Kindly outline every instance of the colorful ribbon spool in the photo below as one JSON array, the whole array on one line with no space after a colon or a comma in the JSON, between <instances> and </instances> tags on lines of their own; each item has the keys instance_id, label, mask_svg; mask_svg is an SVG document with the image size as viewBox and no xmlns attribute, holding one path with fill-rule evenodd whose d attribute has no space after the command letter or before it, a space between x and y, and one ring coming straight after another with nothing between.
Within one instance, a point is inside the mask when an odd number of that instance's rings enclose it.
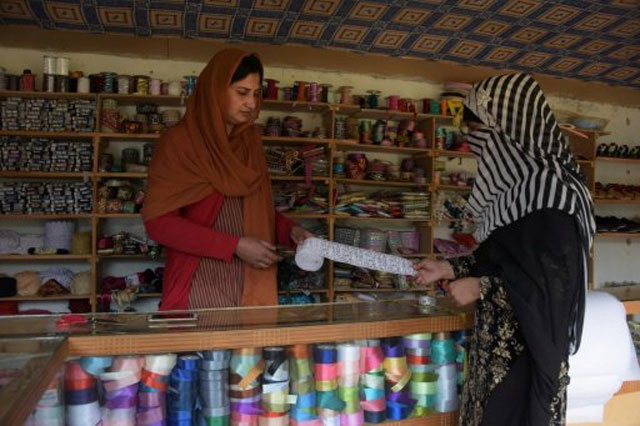
<instances>
[{"instance_id":1,"label":"colorful ribbon spool","mask_svg":"<svg viewBox=\"0 0 640 426\"><path fill-rule=\"evenodd\" d=\"M335 345L325 344L327 345L317 345L314 349L315 375L314 373L317 399L318 414L324 425L328 424L333 425L340 425L340 413L345 407L344 402L339 398L338 389L338 353Z\"/></svg>"},{"instance_id":2,"label":"colorful ribbon spool","mask_svg":"<svg viewBox=\"0 0 640 426\"><path fill-rule=\"evenodd\" d=\"M198 394L198 378L200 357L192 355L183 355L178 358L176 365L172 371L169 380L168 405L168 422L169 426L190 426L195 420L195 413Z\"/></svg>"},{"instance_id":3,"label":"colorful ribbon spool","mask_svg":"<svg viewBox=\"0 0 640 426\"><path fill-rule=\"evenodd\" d=\"M101 374L100 377L104 391L104 405L102 411L102 418L103 426L135 426L138 396L138 388L141 377L141 370L145 360L141 357L133 356L124 356L114 358L113 363L109 371Z\"/></svg>"},{"instance_id":4,"label":"colorful ribbon spool","mask_svg":"<svg viewBox=\"0 0 640 426\"><path fill-rule=\"evenodd\" d=\"M292 394L296 395L296 400L295 404L290 411L291 424L301 426L319 426L323 423L317 418L316 405L316 397L315 388L313 380L311 356L311 348L307 345L295 345L289 348L291 390Z\"/></svg>"},{"instance_id":5,"label":"colorful ribbon spool","mask_svg":"<svg viewBox=\"0 0 640 426\"><path fill-rule=\"evenodd\" d=\"M229 368L231 356L230 351L224 350L213 350L200 353L201 357L199 375L199 405L201 409L198 414L198 424L203 425L228 426L230 422L229 379Z\"/></svg>"},{"instance_id":6,"label":"colorful ribbon spool","mask_svg":"<svg viewBox=\"0 0 640 426\"><path fill-rule=\"evenodd\" d=\"M139 400L137 418L137 425L144 426L156 425L157 422L166 422L166 393L168 389L168 379L171 372L176 364L177 358L177 354L162 354L158 355L149 355L145 356L145 366L141 373L141 381L139 389Z\"/></svg>"},{"instance_id":7,"label":"colorful ribbon spool","mask_svg":"<svg viewBox=\"0 0 640 426\"><path fill-rule=\"evenodd\" d=\"M338 370L339 396L345 407L341 416L341 424L360 425L364 423L363 413L360 404L359 388L360 376L360 346L349 343L343 343L338 345L337 349L338 355Z\"/></svg>"},{"instance_id":8,"label":"colorful ribbon spool","mask_svg":"<svg viewBox=\"0 0 640 426\"><path fill-rule=\"evenodd\" d=\"M230 366L230 390L231 412L231 424L238 426L254 426L258 424L259 415L262 413L259 377L263 373L264 367L264 363L260 348L233 349Z\"/></svg>"},{"instance_id":9,"label":"colorful ribbon spool","mask_svg":"<svg viewBox=\"0 0 640 426\"><path fill-rule=\"evenodd\" d=\"M361 348L360 363L360 369L363 374L361 382L362 392L362 396L361 405L363 409L365 422L370 423L383 423L386 419L385 380L383 366L384 356L379 340L367 340L359 342Z\"/></svg>"},{"instance_id":10,"label":"colorful ribbon spool","mask_svg":"<svg viewBox=\"0 0 640 426\"><path fill-rule=\"evenodd\" d=\"M383 364L388 392L387 395L387 418L394 420L399 420L406 419L412 411L416 401L409 397L408 387L412 372L408 367L403 342L401 338L388 338L383 340L382 346L385 359Z\"/></svg>"},{"instance_id":11,"label":"colorful ribbon spool","mask_svg":"<svg viewBox=\"0 0 640 426\"><path fill-rule=\"evenodd\" d=\"M65 374L65 381L66 421L67 425L72 426L93 426L99 424L101 419L100 406L98 401L96 383L95 377L84 370L79 361L72 361L67 363Z\"/></svg>"},{"instance_id":12,"label":"colorful ribbon spool","mask_svg":"<svg viewBox=\"0 0 640 426\"><path fill-rule=\"evenodd\" d=\"M285 419L288 425L288 419L289 403L295 403L296 397L289 395L289 361L286 355L285 349L281 347L268 347L263 349L264 369L262 384L262 407L264 411L260 416L259 420L259 424L272 425L280 425Z\"/></svg>"},{"instance_id":13,"label":"colorful ribbon spool","mask_svg":"<svg viewBox=\"0 0 640 426\"><path fill-rule=\"evenodd\" d=\"M437 333L431 343L432 360L435 365L435 371L438 375L435 409L438 412L449 412L457 410L458 406L457 379L457 373L455 344L449 333Z\"/></svg>"}]
</instances>

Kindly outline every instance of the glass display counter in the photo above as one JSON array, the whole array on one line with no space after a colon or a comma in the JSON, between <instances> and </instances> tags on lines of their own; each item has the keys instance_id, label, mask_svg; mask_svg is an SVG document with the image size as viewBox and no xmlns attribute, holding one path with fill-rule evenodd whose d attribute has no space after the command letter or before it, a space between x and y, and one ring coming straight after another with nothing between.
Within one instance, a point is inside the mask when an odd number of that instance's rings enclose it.
<instances>
[{"instance_id":1,"label":"glass display counter","mask_svg":"<svg viewBox=\"0 0 640 426\"><path fill-rule=\"evenodd\" d=\"M366 421L382 421L372 412L380 409L379 403L385 403L384 394L396 396L384 404L390 412L383 424L424 425L456 425L455 405L442 405L449 411L437 413L435 407L436 376L429 373L431 339L441 339L443 363L448 356L450 382L456 383L462 366L461 351L455 352L452 332L468 329L472 323L468 313L445 307L422 307L415 301L387 301L371 303L339 303L276 307L236 308L153 314L139 313L10 317L0 319L0 335L6 383L1 390L0 425L40 424L34 418L42 404L44 391L62 393L63 382L66 399L57 402L67 415L74 415L69 404L86 402L87 395L79 396L68 388L80 363L110 362L135 357L154 363L163 354L176 354L173 367L189 364L190 359L207 365L207 358L226 351L231 360L231 407L246 410L234 397L234 357L253 356L260 359L258 376L244 379L264 387L272 351L279 351L291 365L291 393L301 391L299 382L296 386L294 374L300 361L296 356L306 352L311 371L324 376L333 372L353 375L353 371L342 371L338 364L356 366L352 359L361 351L377 350L380 371L368 371L379 378L370 378L383 388L367 392L371 399L376 392L379 399L376 403L361 401L370 411ZM277 398L267 404L264 395L251 414L232 412L225 422L262 425L304 424L305 410L293 410L304 398L299 395L288 395L285 402ZM351 407L354 424L358 424L358 412L366 412L354 398L352 390L364 383L342 383L342 376L318 382L317 391L326 407L317 406L317 415L347 415L338 408ZM104 384L115 365L106 365L93 376L97 391L95 395L104 412L109 386ZM414 386L415 396L433 407L417 411L414 406L402 408L401 389L410 398L410 371L423 382ZM337 364L326 369L317 369L332 353ZM197 400L192 424L198 424L203 405ZM163 389L169 386L170 370L161 380ZM336 355L345 352L351 361L338 362ZM60 411L51 408L51 394L46 409L59 416ZM145 371L143 366L140 393L144 387ZM137 424L151 424L149 419L138 419ZM247 389L243 388L236 397L246 396ZM84 416L85 424L90 426L93 421ZM159 376L147 371L147 378ZM173 415L165 406L164 415ZM358 369L357 377L367 373Z\"/></svg>"}]
</instances>

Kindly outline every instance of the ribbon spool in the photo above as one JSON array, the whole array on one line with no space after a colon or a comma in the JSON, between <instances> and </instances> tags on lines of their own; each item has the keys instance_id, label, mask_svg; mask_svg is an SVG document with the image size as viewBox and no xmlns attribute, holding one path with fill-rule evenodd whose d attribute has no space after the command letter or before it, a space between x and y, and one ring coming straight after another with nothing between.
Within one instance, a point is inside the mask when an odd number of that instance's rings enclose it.
<instances>
[{"instance_id":1,"label":"ribbon spool","mask_svg":"<svg viewBox=\"0 0 640 426\"><path fill-rule=\"evenodd\" d=\"M317 418L316 405L316 394L314 385L312 372L311 349L309 345L296 345L289 347L291 392L296 396L296 401L290 411L291 425L304 426L319 426L323 423Z\"/></svg>"},{"instance_id":2,"label":"ribbon spool","mask_svg":"<svg viewBox=\"0 0 640 426\"><path fill-rule=\"evenodd\" d=\"M139 391L139 400L137 416L137 425L142 426L154 425L159 422L166 422L166 393L168 389L168 379L172 369L176 364L177 354L161 354L159 355L149 355L145 356L145 366L141 373L141 381Z\"/></svg>"},{"instance_id":3,"label":"ribbon spool","mask_svg":"<svg viewBox=\"0 0 640 426\"><path fill-rule=\"evenodd\" d=\"M341 418L341 424L360 425L364 423L363 413L360 404L359 388L360 374L360 346L349 343L343 343L338 345L337 349L338 355L338 372L339 396L345 405Z\"/></svg>"},{"instance_id":4,"label":"ribbon spool","mask_svg":"<svg viewBox=\"0 0 640 426\"><path fill-rule=\"evenodd\" d=\"M286 355L285 349L281 347L268 347L263 349L264 369L262 384L262 409L264 410L259 417L259 424L271 425L274 424L283 424L288 425L289 417L288 418L289 403L295 403L295 397L289 397L289 361Z\"/></svg>"},{"instance_id":5,"label":"ribbon spool","mask_svg":"<svg viewBox=\"0 0 640 426\"><path fill-rule=\"evenodd\" d=\"M177 360L176 366L172 370L169 380L168 403L168 424L171 426L190 426L195 420L197 396L198 396L198 382L200 357L193 355L182 355Z\"/></svg>"},{"instance_id":6,"label":"ribbon spool","mask_svg":"<svg viewBox=\"0 0 640 426\"><path fill-rule=\"evenodd\" d=\"M318 97L318 91L319 87L317 82L311 82L310 84L309 82L309 87L308 91L309 95L308 100L311 102L318 102L319 98Z\"/></svg>"},{"instance_id":7,"label":"ribbon spool","mask_svg":"<svg viewBox=\"0 0 640 426\"><path fill-rule=\"evenodd\" d=\"M368 423L383 423L386 419L385 380L383 367L384 355L379 340L366 340L360 342L360 369L362 373L362 398L361 405L363 409L364 421Z\"/></svg>"},{"instance_id":8,"label":"ribbon spool","mask_svg":"<svg viewBox=\"0 0 640 426\"><path fill-rule=\"evenodd\" d=\"M65 374L65 399L67 404L66 409L66 424L70 426L90 426L99 425L101 418L100 407L97 394L96 381L95 377L83 369L80 361L72 361L67 363Z\"/></svg>"},{"instance_id":9,"label":"ribbon spool","mask_svg":"<svg viewBox=\"0 0 640 426\"><path fill-rule=\"evenodd\" d=\"M407 362L412 372L412 378L410 384L410 395L416 402L412 416L424 416L433 412L436 400L436 384L438 376L433 371L434 367L431 364L431 340L432 336L429 332L422 334L414 334L405 336L403 340L406 351Z\"/></svg>"},{"instance_id":10,"label":"ribbon spool","mask_svg":"<svg viewBox=\"0 0 640 426\"><path fill-rule=\"evenodd\" d=\"M459 406L457 388L457 373L455 344L449 333L437 333L431 344L431 353L432 361L435 365L435 371L438 375L437 385L437 392L435 404L435 412L449 412L457 410Z\"/></svg>"},{"instance_id":11,"label":"ribbon spool","mask_svg":"<svg viewBox=\"0 0 640 426\"><path fill-rule=\"evenodd\" d=\"M335 345L326 344L314 346L314 372L317 400L318 414L324 425L340 425L340 413L345 407L344 402L339 398L338 387L338 353Z\"/></svg>"},{"instance_id":12,"label":"ribbon spool","mask_svg":"<svg viewBox=\"0 0 640 426\"><path fill-rule=\"evenodd\" d=\"M144 361L143 357L131 356L122 356L114 359L109 372L102 373L100 376L104 390L104 405L102 411L102 416L103 426L136 426L136 415L138 386L141 378L141 371Z\"/></svg>"},{"instance_id":13,"label":"ribbon spool","mask_svg":"<svg viewBox=\"0 0 640 426\"><path fill-rule=\"evenodd\" d=\"M259 415L263 412L260 403L261 399L259 378L264 369L264 362L262 359L261 349L256 348L233 349L230 365L230 380L231 424L239 426L254 426L258 424Z\"/></svg>"},{"instance_id":14,"label":"ribbon spool","mask_svg":"<svg viewBox=\"0 0 640 426\"><path fill-rule=\"evenodd\" d=\"M229 384L229 369L231 354L228 350L214 350L200 353L201 357L199 375L199 405L203 408L199 411L198 418L199 425L208 425L225 426L229 425L230 417Z\"/></svg>"},{"instance_id":15,"label":"ribbon spool","mask_svg":"<svg viewBox=\"0 0 640 426\"><path fill-rule=\"evenodd\" d=\"M383 340L382 346L385 357L383 365L386 381L386 385L388 392L386 396L387 400L387 417L392 420L402 420L408 418L412 411L416 401L410 398L408 390L412 372L408 367L403 342L401 338L389 338Z\"/></svg>"}]
</instances>

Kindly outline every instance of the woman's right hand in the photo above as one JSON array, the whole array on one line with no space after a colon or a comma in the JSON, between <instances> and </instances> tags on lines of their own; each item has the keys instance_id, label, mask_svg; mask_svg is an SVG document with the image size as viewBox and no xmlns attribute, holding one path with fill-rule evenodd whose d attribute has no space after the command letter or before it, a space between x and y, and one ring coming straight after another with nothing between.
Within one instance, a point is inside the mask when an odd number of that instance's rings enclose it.
<instances>
[{"instance_id":1,"label":"woman's right hand","mask_svg":"<svg viewBox=\"0 0 640 426\"><path fill-rule=\"evenodd\" d=\"M424 259L414 265L418 275L416 282L423 285L443 279L455 279L453 268L449 262L445 260L438 260Z\"/></svg>"},{"instance_id":2,"label":"woman's right hand","mask_svg":"<svg viewBox=\"0 0 640 426\"><path fill-rule=\"evenodd\" d=\"M266 269L283 258L277 254L275 246L263 240L251 237L241 237L236 248L235 253L241 260L247 263L251 266L258 269Z\"/></svg>"}]
</instances>

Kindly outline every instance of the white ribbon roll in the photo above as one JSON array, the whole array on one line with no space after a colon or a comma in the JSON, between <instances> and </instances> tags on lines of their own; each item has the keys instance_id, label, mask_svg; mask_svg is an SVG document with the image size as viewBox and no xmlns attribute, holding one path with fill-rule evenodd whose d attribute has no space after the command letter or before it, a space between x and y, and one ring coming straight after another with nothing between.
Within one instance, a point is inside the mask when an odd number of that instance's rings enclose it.
<instances>
[{"instance_id":1,"label":"white ribbon roll","mask_svg":"<svg viewBox=\"0 0 640 426\"><path fill-rule=\"evenodd\" d=\"M98 401L95 401L88 404L76 405L66 405L66 417L68 426L97 426L101 421L101 409Z\"/></svg>"},{"instance_id":2,"label":"white ribbon roll","mask_svg":"<svg viewBox=\"0 0 640 426\"><path fill-rule=\"evenodd\" d=\"M177 358L177 354L161 354L159 355L149 355L145 356L145 365L144 367L147 371L161 375L169 375L176 364Z\"/></svg>"},{"instance_id":3,"label":"white ribbon roll","mask_svg":"<svg viewBox=\"0 0 640 426\"><path fill-rule=\"evenodd\" d=\"M338 262L344 263L363 268L396 274L414 276L416 272L411 261L400 257L381 253L374 251L314 238L308 238L302 244L298 246L295 258L296 263L299 268L308 271L317 271L321 268L325 258Z\"/></svg>"}]
</instances>

